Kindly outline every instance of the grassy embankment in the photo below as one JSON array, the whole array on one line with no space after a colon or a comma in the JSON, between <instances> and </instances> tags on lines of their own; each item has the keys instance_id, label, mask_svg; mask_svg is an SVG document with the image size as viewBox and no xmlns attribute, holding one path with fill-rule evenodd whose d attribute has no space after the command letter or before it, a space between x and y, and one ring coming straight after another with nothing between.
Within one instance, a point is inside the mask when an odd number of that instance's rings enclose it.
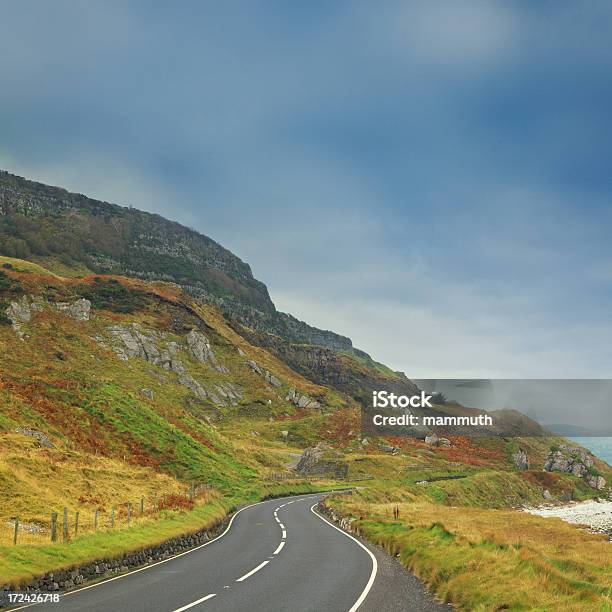
<instances>
[{"instance_id":1,"label":"grassy embankment","mask_svg":"<svg viewBox=\"0 0 612 612\"><path fill-rule=\"evenodd\" d=\"M280 436L281 424L268 420L297 413L283 398L292 385L333 405L341 404L339 396L300 377L268 353L250 345L234 333L215 309L184 304L175 286L122 279L58 276L33 263L1 257L0 309L23 296L38 296L45 301L21 327L27 335L22 341L4 319L0 324L0 530L3 544L11 540L13 520L19 517L22 528L17 546L0 546L0 582L24 582L44 572L107 557L113 557L218 523L230 508L268 496L328 488L330 484L299 481L274 481L271 476L283 470L291 451L300 452ZM125 362L94 338L106 338L109 325L134 325L163 334L163 342L175 341L185 347L184 334L194 326L203 329L210 338L219 361L230 371L226 374L212 370L181 349L180 358L193 376L207 385L229 381L242 387L245 396L238 407L220 407L194 397L178 380L176 375L138 358ZM94 319L79 322L52 308L51 302L71 301L84 296L92 301ZM51 512L57 512L61 523L63 506L69 509L70 543L48 544ZM283 389L275 390L246 366L238 348L284 381ZM17 427L29 427L47 434L55 447L47 448L31 438L15 432ZM190 484L207 485L191 510L186 493ZM252 445L251 422L268 438L264 443ZM79 535L73 536L75 511L79 512ZM131 527L126 527L128 502L133 508ZM93 533L93 515L98 511L98 532ZM115 530L110 530L111 510L115 508ZM144 499L145 512L141 515L139 500ZM153 390L151 398L142 389Z\"/></svg>"},{"instance_id":2,"label":"grassy embankment","mask_svg":"<svg viewBox=\"0 0 612 612\"><path fill-rule=\"evenodd\" d=\"M366 454L353 458L352 471L363 470L376 476L366 488L353 494L330 499L328 505L343 515L354 518L353 528L371 541L382 546L418 575L436 596L462 610L558 610L595 611L612 610L612 554L607 536L594 534L556 519L546 519L524 513L517 509L525 504L541 504L544 487L556 496L571 489L575 497L594 497L598 494L580 479L567 474L549 474L536 467L547 454L551 441L547 439L520 439L509 443L502 440L465 441L454 440L451 449L429 449L419 442L406 442L399 457ZM515 470L506 455L518 444L530 450L535 469L524 472ZM609 480L609 467L597 462ZM393 519L396 507L399 511L399 519ZM451 480L437 480L448 476L456 477Z\"/></svg>"}]
</instances>

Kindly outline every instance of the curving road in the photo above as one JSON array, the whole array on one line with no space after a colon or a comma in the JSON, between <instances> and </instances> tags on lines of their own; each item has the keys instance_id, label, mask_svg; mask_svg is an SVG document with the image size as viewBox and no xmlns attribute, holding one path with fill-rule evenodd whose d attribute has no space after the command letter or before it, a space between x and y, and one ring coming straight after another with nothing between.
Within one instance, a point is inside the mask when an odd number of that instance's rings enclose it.
<instances>
[{"instance_id":1,"label":"curving road","mask_svg":"<svg viewBox=\"0 0 612 612\"><path fill-rule=\"evenodd\" d=\"M291 611L342 612L360 610L394 611L449 610L448 606L435 603L417 580L381 551L361 543L314 512L314 505L325 496L319 494L271 500L247 507L236 514L223 534L211 542L171 559L67 594L57 604L41 604L27 607L58 612L183 612L189 610L195 612L276 612Z\"/></svg>"}]
</instances>

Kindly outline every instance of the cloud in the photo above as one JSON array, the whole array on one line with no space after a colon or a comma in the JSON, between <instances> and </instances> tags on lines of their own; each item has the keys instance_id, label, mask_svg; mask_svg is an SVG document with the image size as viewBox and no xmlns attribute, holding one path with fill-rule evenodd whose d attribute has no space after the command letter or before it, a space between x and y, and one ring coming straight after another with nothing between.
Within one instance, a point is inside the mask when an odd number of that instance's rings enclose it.
<instances>
[{"instance_id":1,"label":"cloud","mask_svg":"<svg viewBox=\"0 0 612 612\"><path fill-rule=\"evenodd\" d=\"M521 42L521 24L517 9L511 3L485 0L448 0L440 2L430 2L424 0L401 4L397 14L393 14L390 26L392 39L399 51L411 60L434 67L452 70L481 69L495 65L512 57Z\"/></svg>"},{"instance_id":2,"label":"cloud","mask_svg":"<svg viewBox=\"0 0 612 612\"><path fill-rule=\"evenodd\" d=\"M25 0L5 3L0 35L1 118L0 167L103 199L152 211L192 226L222 243L251 264L256 275L267 283L279 306L312 323L352 336L356 345L412 376L604 375L609 360L611 300L609 277L610 177L606 162L612 155L610 114L612 55L608 42L612 21L610 3L594 2L587 8L496 1L390 2L382 9L365 4L291 6L290 11L267 3L153 5L135 1L78 4L58 1L49 6Z\"/></svg>"}]
</instances>

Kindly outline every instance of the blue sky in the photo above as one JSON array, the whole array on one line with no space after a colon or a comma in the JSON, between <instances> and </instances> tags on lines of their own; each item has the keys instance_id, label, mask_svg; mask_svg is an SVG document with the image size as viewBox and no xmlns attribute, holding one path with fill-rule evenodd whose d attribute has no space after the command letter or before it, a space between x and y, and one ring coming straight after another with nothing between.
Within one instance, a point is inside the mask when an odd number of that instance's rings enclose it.
<instances>
[{"instance_id":1,"label":"blue sky","mask_svg":"<svg viewBox=\"0 0 612 612\"><path fill-rule=\"evenodd\" d=\"M587 3L466 1L380 2L102 2L5 0L0 28L0 168L103 199L161 213L213 237L251 264L255 275L266 283L277 306L313 324L349 335L357 346L412 377L608 377L612 360L612 167L612 4L601 0Z\"/></svg>"}]
</instances>

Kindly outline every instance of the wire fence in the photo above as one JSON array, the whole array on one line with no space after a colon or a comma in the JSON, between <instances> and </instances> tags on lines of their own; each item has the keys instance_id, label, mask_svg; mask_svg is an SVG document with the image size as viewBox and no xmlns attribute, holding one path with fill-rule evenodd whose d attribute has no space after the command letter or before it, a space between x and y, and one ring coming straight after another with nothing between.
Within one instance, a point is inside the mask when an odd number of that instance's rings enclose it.
<instances>
[{"instance_id":1,"label":"wire fence","mask_svg":"<svg viewBox=\"0 0 612 612\"><path fill-rule=\"evenodd\" d=\"M21 545L43 545L74 542L79 537L99 532L127 529L157 520L164 510L188 510L193 508L195 504L205 502L210 485L191 485L184 494L168 494L148 498L142 497L134 502L128 501L108 507L86 508L74 508L67 506L50 512L48 520L25 520L20 517L12 517L0 523L0 546Z\"/></svg>"}]
</instances>

